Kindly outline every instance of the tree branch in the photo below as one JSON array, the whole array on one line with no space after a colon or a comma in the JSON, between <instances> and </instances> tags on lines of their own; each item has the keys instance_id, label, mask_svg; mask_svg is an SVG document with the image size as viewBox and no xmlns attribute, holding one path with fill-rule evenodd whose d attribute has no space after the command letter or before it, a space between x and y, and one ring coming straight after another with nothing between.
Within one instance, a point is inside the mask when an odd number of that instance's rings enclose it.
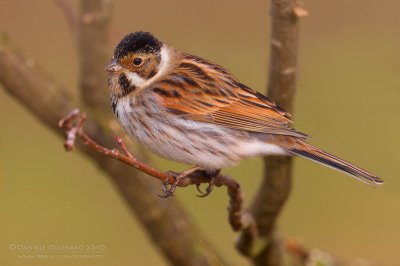
<instances>
[{"instance_id":1,"label":"tree branch","mask_svg":"<svg viewBox=\"0 0 400 266\"><path fill-rule=\"evenodd\" d=\"M228 264L216 251L214 247L204 238L176 200L172 199L165 200L150 196L159 189L159 184L150 181L144 176L117 162L99 154L92 149L82 144L77 146L92 160L109 175L125 200L151 237L164 256L174 265L215 265ZM6 91L29 110L41 121L59 134L62 133L57 126L59 119L76 106L77 102L67 91L43 74L38 67L28 63L29 61L11 49L5 43L5 38L0 35L0 82ZM96 121L92 120L86 122L86 129L89 134L105 145L110 146L114 144L114 138L109 134L108 125L103 121Z\"/></svg>"},{"instance_id":2,"label":"tree branch","mask_svg":"<svg viewBox=\"0 0 400 266\"><path fill-rule=\"evenodd\" d=\"M109 32L113 0L81 0L79 26L78 57L80 60L80 86L83 102L94 111L102 113L103 108L110 105L110 97L107 87L107 75L104 69L111 56L109 49Z\"/></svg>"},{"instance_id":3,"label":"tree branch","mask_svg":"<svg viewBox=\"0 0 400 266\"><path fill-rule=\"evenodd\" d=\"M263 181L250 207L250 212L253 217L257 225L257 231L249 232L244 231L241 235L237 244L238 249L244 254L250 257L256 265L281 265L281 250L282 244L277 234L276 225L276 221L289 194L291 185L292 159L289 157L267 157L265 160L265 172ZM307 11L299 4L297 0L271 0L272 30L270 40L270 56L268 90L268 96L275 101L279 105L291 112L293 108L293 101L296 84L297 58L299 27L299 17L307 15Z\"/></svg>"}]
</instances>

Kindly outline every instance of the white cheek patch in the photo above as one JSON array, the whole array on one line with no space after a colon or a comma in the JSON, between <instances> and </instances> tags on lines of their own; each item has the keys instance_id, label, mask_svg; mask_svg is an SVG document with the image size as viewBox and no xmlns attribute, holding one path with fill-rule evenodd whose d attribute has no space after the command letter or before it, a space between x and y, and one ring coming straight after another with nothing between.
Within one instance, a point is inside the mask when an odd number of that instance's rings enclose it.
<instances>
[{"instance_id":1,"label":"white cheek patch","mask_svg":"<svg viewBox=\"0 0 400 266\"><path fill-rule=\"evenodd\" d=\"M127 78L130 82L134 86L143 88L149 85L155 80L159 78L160 76L164 75L168 68L169 58L170 57L169 52L167 47L163 46L160 53L161 55L161 59L160 63L159 68L156 75L151 78L147 80L144 79L139 75L137 73L131 72L126 73Z\"/></svg>"},{"instance_id":2,"label":"white cheek patch","mask_svg":"<svg viewBox=\"0 0 400 266\"><path fill-rule=\"evenodd\" d=\"M127 78L133 86L140 87L147 81L144 79L136 73L129 72L127 73L126 74Z\"/></svg>"}]
</instances>

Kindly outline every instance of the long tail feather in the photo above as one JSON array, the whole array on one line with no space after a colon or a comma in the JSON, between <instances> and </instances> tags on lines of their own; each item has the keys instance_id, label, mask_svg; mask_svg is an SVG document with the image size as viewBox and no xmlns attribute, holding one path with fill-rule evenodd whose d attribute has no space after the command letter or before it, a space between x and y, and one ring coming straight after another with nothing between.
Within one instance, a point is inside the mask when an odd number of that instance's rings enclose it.
<instances>
[{"instance_id":1,"label":"long tail feather","mask_svg":"<svg viewBox=\"0 0 400 266\"><path fill-rule=\"evenodd\" d=\"M339 158L331 154L317 148L303 141L299 140L295 146L286 149L291 153L301 156L319 163L323 165L344 173L356 179L366 183L374 187L384 183L384 181L375 175L354 165Z\"/></svg>"}]
</instances>

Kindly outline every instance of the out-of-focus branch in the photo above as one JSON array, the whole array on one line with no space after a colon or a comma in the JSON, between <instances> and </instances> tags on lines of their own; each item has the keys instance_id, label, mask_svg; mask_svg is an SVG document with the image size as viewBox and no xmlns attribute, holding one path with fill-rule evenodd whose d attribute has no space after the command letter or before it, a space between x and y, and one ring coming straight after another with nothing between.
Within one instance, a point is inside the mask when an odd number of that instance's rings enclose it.
<instances>
[{"instance_id":1,"label":"out-of-focus branch","mask_svg":"<svg viewBox=\"0 0 400 266\"><path fill-rule=\"evenodd\" d=\"M95 114L99 113L106 118L110 117L112 113L103 113L104 107L110 105L109 94L107 87L107 76L105 67L110 58L109 38L110 34L109 31L112 12L113 0L83 0L79 1L79 13L74 6L71 0L54 0L59 7L68 23L71 32L77 48L79 61L79 78L80 90L83 103L89 107Z\"/></svg>"},{"instance_id":2,"label":"out-of-focus branch","mask_svg":"<svg viewBox=\"0 0 400 266\"><path fill-rule=\"evenodd\" d=\"M113 0L80 0L78 52L78 57L80 61L80 74L79 72L81 94L84 103L96 113L99 111L102 115L105 106L110 106L110 99L109 92L107 88L107 75L104 69L110 59L109 32Z\"/></svg>"},{"instance_id":3,"label":"out-of-focus branch","mask_svg":"<svg viewBox=\"0 0 400 266\"><path fill-rule=\"evenodd\" d=\"M262 184L250 207L250 211L257 226L257 235L244 231L241 235L237 244L238 249L244 254L251 257L255 265L281 265L282 249L282 243L277 235L276 222L282 208L290 192L291 182L292 161L290 157L267 157L265 160L265 172ZM290 112L292 111L294 94L296 85L297 59L297 55L299 28L299 18L303 16L307 15L307 11L299 4L298 0L271 0L271 5L272 27L270 41L270 56L268 90L268 96L281 106Z\"/></svg>"},{"instance_id":4,"label":"out-of-focus branch","mask_svg":"<svg viewBox=\"0 0 400 266\"><path fill-rule=\"evenodd\" d=\"M152 196L159 188L159 182L153 182L132 169L102 155L85 145L79 144L78 147L94 162L109 175L132 211L137 214L137 218L143 225L164 256L174 265L223 265L227 264L212 245L206 241L176 200L172 199L167 200ZM34 64L11 49L5 43L4 39L0 34L0 82L5 90L7 92L28 109L41 121L59 134L63 133L58 129L58 120L78 104L69 93L46 75ZM108 132L106 122L90 120L85 125L86 131L98 141L110 147L114 144L114 139Z\"/></svg>"}]
</instances>

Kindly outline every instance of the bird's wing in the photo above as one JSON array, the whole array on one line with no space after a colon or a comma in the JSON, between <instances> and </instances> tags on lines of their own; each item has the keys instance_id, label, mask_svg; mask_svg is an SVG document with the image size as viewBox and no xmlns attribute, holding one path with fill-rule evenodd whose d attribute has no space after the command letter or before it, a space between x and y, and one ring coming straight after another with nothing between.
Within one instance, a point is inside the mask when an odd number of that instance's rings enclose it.
<instances>
[{"instance_id":1,"label":"bird's wing","mask_svg":"<svg viewBox=\"0 0 400 266\"><path fill-rule=\"evenodd\" d=\"M308 136L293 129L289 126L290 120L290 114L278 106L264 95L240 83L227 71L221 67L213 63L197 57L188 56L188 58L181 61L179 65L170 73L152 87L153 91L158 94L161 102L170 112L195 120L224 126L229 128L253 132L286 135L302 138L306 138Z\"/></svg>"}]
</instances>

